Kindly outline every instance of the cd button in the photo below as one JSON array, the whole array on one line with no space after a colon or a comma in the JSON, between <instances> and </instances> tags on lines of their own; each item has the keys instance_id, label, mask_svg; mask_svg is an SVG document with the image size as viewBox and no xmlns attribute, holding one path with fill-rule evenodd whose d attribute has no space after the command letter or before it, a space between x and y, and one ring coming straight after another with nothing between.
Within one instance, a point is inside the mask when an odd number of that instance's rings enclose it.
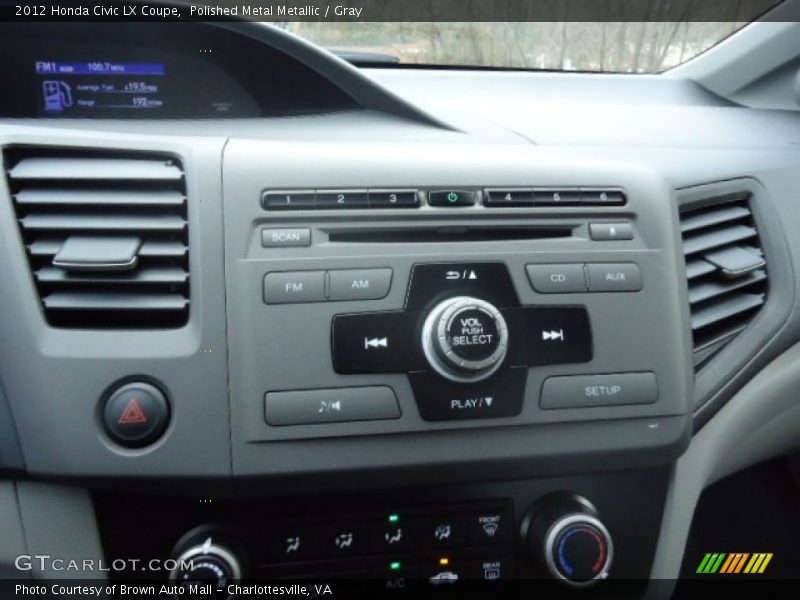
<instances>
[{"instance_id":1,"label":"cd button","mask_svg":"<svg viewBox=\"0 0 800 600\"><path fill-rule=\"evenodd\" d=\"M553 264L551 265L527 265L526 269L529 280L533 288L540 293L571 293L587 291L583 264Z\"/></svg>"}]
</instances>

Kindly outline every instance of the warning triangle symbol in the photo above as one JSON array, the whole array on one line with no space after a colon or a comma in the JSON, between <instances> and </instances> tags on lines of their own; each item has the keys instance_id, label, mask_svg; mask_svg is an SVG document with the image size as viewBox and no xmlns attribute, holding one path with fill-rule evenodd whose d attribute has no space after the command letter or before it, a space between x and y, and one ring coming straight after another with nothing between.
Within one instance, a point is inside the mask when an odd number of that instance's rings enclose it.
<instances>
[{"instance_id":1,"label":"warning triangle symbol","mask_svg":"<svg viewBox=\"0 0 800 600\"><path fill-rule=\"evenodd\" d=\"M117 424L140 424L147 423L147 418L145 414L142 410L136 398L134 396L129 402L119 419Z\"/></svg>"}]
</instances>

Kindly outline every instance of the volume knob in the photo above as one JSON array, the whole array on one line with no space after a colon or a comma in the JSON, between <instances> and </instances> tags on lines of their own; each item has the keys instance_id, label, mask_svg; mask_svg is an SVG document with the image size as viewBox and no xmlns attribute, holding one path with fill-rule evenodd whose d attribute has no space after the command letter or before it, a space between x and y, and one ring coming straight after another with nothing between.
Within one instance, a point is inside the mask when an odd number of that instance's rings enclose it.
<instances>
[{"instance_id":1,"label":"volume knob","mask_svg":"<svg viewBox=\"0 0 800 600\"><path fill-rule=\"evenodd\" d=\"M508 342L508 330L505 320L499 310L488 302L474 297L460 296L445 300L433 308L423 325L422 342L423 351L431 367L439 374L453 381L462 382L472 382L487 378L499 368L507 352Z\"/></svg>"}]
</instances>

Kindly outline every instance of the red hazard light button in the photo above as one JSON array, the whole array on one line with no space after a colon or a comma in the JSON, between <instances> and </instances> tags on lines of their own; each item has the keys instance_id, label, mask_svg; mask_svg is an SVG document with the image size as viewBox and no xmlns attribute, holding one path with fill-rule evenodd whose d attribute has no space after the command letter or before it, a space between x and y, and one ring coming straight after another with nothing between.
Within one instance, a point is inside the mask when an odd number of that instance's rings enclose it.
<instances>
[{"instance_id":1,"label":"red hazard light button","mask_svg":"<svg viewBox=\"0 0 800 600\"><path fill-rule=\"evenodd\" d=\"M161 437L169 422L169 404L164 394L154 385L141 382L134 382L123 385L110 393L103 409L103 424L106 432L113 441L125 447L136 448L151 444Z\"/></svg>"}]
</instances>

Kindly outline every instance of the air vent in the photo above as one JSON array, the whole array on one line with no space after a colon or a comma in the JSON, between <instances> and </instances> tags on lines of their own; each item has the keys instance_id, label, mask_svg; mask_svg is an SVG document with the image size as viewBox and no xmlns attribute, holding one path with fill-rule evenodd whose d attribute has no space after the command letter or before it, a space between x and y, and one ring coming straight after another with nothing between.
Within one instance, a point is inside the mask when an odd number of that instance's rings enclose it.
<instances>
[{"instance_id":1,"label":"air vent","mask_svg":"<svg viewBox=\"0 0 800 600\"><path fill-rule=\"evenodd\" d=\"M767 294L767 269L757 230L750 209L750 193L743 193L710 199L681 211L680 218L686 267L693 339L695 368L699 367L746 327L763 305Z\"/></svg>"},{"instance_id":2,"label":"air vent","mask_svg":"<svg viewBox=\"0 0 800 600\"><path fill-rule=\"evenodd\" d=\"M171 328L186 324L189 312L189 269L187 215L184 174L180 163L172 157L144 154L131 155L112 153L68 152L50 149L10 148L4 154L6 173L22 238L25 244L32 274L48 322L55 327L100 329Z\"/></svg>"}]
</instances>

